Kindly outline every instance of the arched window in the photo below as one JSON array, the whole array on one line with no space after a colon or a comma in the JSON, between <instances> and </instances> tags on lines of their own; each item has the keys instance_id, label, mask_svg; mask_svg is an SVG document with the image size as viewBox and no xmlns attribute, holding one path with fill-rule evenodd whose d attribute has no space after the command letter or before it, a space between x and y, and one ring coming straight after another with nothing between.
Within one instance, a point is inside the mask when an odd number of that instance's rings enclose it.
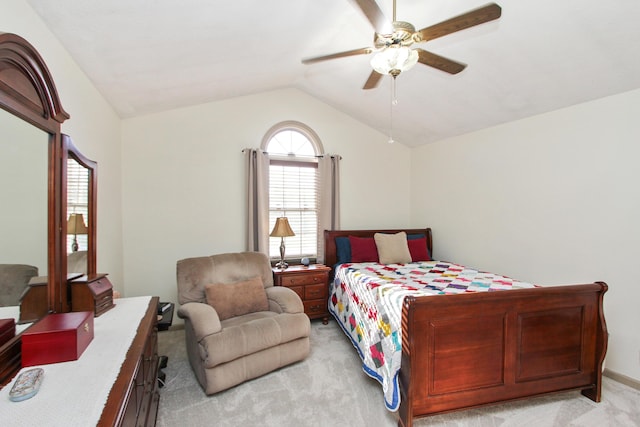
<instances>
[{"instance_id":1,"label":"arched window","mask_svg":"<svg viewBox=\"0 0 640 427\"><path fill-rule=\"evenodd\" d=\"M297 261L304 257L317 258L319 202L318 156L323 154L321 142L313 130L299 122L288 121L277 124L268 131L263 140L261 148L269 154L269 230L272 230L277 218L286 217L295 236L285 238L285 258ZM269 238L269 255L273 260L280 259L280 238Z\"/></svg>"}]
</instances>

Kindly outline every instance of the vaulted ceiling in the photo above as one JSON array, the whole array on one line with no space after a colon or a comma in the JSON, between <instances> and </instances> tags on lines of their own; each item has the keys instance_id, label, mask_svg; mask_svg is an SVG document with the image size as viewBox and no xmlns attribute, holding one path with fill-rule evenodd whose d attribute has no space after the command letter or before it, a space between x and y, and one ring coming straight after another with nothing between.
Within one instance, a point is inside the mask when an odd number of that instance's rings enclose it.
<instances>
[{"instance_id":1,"label":"vaulted ceiling","mask_svg":"<svg viewBox=\"0 0 640 427\"><path fill-rule=\"evenodd\" d=\"M222 1L198 0L115 0L101 1L55 0L27 0L120 116L124 118L293 86L384 133L389 133L391 110L391 77L385 77L377 89L361 90L371 70L369 54L304 65L300 59L373 45L374 28L353 0L244 0ZM502 18L419 45L427 50L468 65L461 73L453 75L419 64L397 77L397 104L393 109L393 139L408 146L417 146L640 87L640 2L636 0L495 0L502 8ZM487 4L490 0L397 0L397 20L408 21L420 29ZM386 17L392 18L392 0L376 0Z\"/></svg>"}]
</instances>

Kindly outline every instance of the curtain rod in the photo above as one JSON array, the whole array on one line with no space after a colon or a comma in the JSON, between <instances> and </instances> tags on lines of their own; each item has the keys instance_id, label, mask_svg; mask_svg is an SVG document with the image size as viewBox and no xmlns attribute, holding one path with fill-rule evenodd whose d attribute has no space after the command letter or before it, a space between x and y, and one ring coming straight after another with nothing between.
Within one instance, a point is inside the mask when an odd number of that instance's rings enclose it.
<instances>
[{"instance_id":1,"label":"curtain rod","mask_svg":"<svg viewBox=\"0 0 640 427\"><path fill-rule=\"evenodd\" d=\"M275 155L273 156L288 157L309 158L323 158L327 156L330 157L336 157L341 160L342 160L342 156L340 155L334 154L330 154L326 153L328 154L316 155L301 155L297 156L291 155ZM243 153L248 150L255 150L267 155L271 155L266 151L265 150L257 149L246 148L241 150L242 154Z\"/></svg>"}]
</instances>

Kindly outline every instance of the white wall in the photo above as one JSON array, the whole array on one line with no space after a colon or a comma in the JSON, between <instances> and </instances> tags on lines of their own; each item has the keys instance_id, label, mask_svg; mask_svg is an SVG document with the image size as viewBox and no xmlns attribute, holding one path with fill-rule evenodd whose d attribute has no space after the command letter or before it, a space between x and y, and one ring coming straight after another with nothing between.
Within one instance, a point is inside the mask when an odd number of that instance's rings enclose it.
<instances>
[{"instance_id":1,"label":"white wall","mask_svg":"<svg viewBox=\"0 0 640 427\"><path fill-rule=\"evenodd\" d=\"M123 121L123 201L126 295L152 294L160 296L162 300L177 301L175 262L182 258L246 250L246 191L245 168L241 151L248 147L259 147L264 134L276 123L287 120L297 120L310 126L319 136L326 152L340 154L343 158L341 166L342 227L347 228L409 226L409 148L399 144L388 145L384 136L294 88L264 93L170 111Z\"/></svg>"},{"instance_id":2,"label":"white wall","mask_svg":"<svg viewBox=\"0 0 640 427\"><path fill-rule=\"evenodd\" d=\"M117 289L123 291L122 257L121 204L120 189L121 185L120 156L120 119L54 36L42 22L40 18L24 0L3 0L0 15L0 31L18 34L32 44L43 58L51 73L60 95L62 106L72 117L62 125L62 131L70 136L81 152L91 159L98 162L98 224L97 247L98 257L97 264L99 272L107 272Z\"/></svg>"},{"instance_id":3,"label":"white wall","mask_svg":"<svg viewBox=\"0 0 640 427\"><path fill-rule=\"evenodd\" d=\"M605 313L610 333L607 368L640 381L640 289L636 268L640 254L640 168L638 164L640 157L640 89L414 149L411 158L411 193L421 193L425 197L412 199L411 216L413 226L433 226L435 256L541 284L587 283L600 280L608 282L609 290L605 297Z\"/></svg>"}]
</instances>

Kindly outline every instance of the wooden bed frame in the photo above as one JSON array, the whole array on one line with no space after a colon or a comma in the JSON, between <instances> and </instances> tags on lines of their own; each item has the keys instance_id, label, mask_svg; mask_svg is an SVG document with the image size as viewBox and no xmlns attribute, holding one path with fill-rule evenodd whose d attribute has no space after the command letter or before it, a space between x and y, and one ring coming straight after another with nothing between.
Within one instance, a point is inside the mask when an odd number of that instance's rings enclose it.
<instances>
[{"instance_id":1,"label":"wooden bed frame","mask_svg":"<svg viewBox=\"0 0 640 427\"><path fill-rule=\"evenodd\" d=\"M607 348L608 335L603 310L603 296L608 287L603 281L590 284L542 287L494 292L405 298L402 309L402 361L399 375L400 401L398 427L411 427L414 418L423 416L493 404L516 399L575 389L596 402L601 400L602 367ZM421 229L368 230L328 230L324 232L326 265L333 267L337 261L335 238L342 236L372 237L376 232L389 233L426 234L429 251L433 257L431 228Z\"/></svg>"}]
</instances>

